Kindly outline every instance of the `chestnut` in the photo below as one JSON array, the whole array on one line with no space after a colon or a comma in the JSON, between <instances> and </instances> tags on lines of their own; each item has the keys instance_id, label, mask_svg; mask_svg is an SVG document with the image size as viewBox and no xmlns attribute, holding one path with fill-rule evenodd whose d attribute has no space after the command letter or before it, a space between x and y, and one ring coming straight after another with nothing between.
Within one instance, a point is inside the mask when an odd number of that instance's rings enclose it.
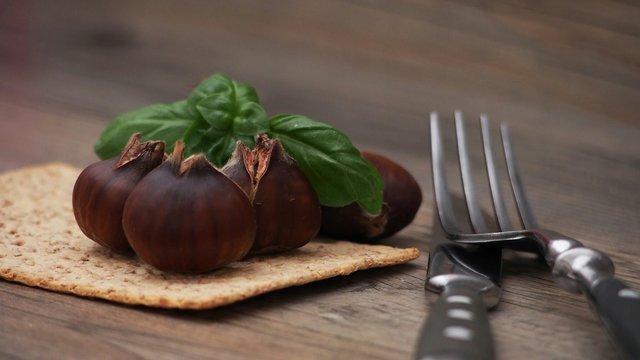
<instances>
[{"instance_id":1,"label":"chestnut","mask_svg":"<svg viewBox=\"0 0 640 360\"><path fill-rule=\"evenodd\" d=\"M256 231L256 224L254 211L248 197L239 186L211 164L202 153L183 160L184 143L178 141L168 159L142 179L130 194L125 203L122 221L125 234L132 248L143 261L161 270L190 273L200 273L210 271L242 258L248 253L254 242Z\"/></svg>"},{"instance_id":2,"label":"chestnut","mask_svg":"<svg viewBox=\"0 0 640 360\"><path fill-rule=\"evenodd\" d=\"M250 255L272 253L294 249L304 245L317 235L321 224L321 210L319 200L312 186L293 158L288 155L278 139L271 139L264 135L259 135L256 139L256 145L252 151L239 141L234 154L222 171L243 188L251 200L256 213L257 229L255 242L250 252Z\"/></svg>"},{"instance_id":3,"label":"chestnut","mask_svg":"<svg viewBox=\"0 0 640 360\"><path fill-rule=\"evenodd\" d=\"M148 173L162 162L164 154L164 143L160 141L151 141L140 143L141 134L137 133L132 135L120 156L111 159L100 161L90 165L81 172L74 185L72 196L72 202L75 219L81 230L87 237L104 246L120 252L132 251L125 236L122 226L122 217L125 201L138 182Z\"/></svg>"},{"instance_id":4,"label":"chestnut","mask_svg":"<svg viewBox=\"0 0 640 360\"><path fill-rule=\"evenodd\" d=\"M376 168L382 177L383 185L383 206L379 214L367 214L356 202L343 207L322 207L322 223L320 234L324 236L335 238L345 238L357 241L373 241L392 236L412 222L422 202L422 192L414 177L400 165L385 156L365 151L361 151L362 156Z\"/></svg>"}]
</instances>

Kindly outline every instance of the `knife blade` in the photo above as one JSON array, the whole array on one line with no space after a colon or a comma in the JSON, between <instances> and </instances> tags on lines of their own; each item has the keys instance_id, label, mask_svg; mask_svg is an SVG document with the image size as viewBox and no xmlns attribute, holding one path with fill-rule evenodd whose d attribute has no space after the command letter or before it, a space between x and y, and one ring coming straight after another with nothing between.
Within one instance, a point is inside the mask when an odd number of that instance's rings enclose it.
<instances>
[{"instance_id":1,"label":"knife blade","mask_svg":"<svg viewBox=\"0 0 640 360\"><path fill-rule=\"evenodd\" d=\"M431 307L429 316L423 326L419 337L414 359L494 359L493 341L490 330L487 309L495 307L499 301L502 270L502 252L500 248L461 245L448 240L436 214L434 218L427 274L426 289L440 294L439 298Z\"/></svg>"}]
</instances>

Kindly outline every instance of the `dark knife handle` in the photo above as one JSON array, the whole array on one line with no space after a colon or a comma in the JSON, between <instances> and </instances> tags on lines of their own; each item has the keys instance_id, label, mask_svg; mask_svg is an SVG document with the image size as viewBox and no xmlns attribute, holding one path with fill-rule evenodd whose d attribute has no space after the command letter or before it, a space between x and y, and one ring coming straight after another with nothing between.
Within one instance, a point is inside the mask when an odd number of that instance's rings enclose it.
<instances>
[{"instance_id":1,"label":"dark knife handle","mask_svg":"<svg viewBox=\"0 0 640 360\"><path fill-rule=\"evenodd\" d=\"M430 359L494 359L494 353L486 306L483 302L478 289L465 284L452 282L445 287L439 298L431 307L430 314L424 324L420 333L414 358L423 360Z\"/></svg>"},{"instance_id":2,"label":"dark knife handle","mask_svg":"<svg viewBox=\"0 0 640 360\"><path fill-rule=\"evenodd\" d=\"M588 297L596 312L608 330L619 347L623 350L625 355L630 359L640 359L640 291L631 288L623 282L613 277L599 280L587 293Z\"/></svg>"}]
</instances>

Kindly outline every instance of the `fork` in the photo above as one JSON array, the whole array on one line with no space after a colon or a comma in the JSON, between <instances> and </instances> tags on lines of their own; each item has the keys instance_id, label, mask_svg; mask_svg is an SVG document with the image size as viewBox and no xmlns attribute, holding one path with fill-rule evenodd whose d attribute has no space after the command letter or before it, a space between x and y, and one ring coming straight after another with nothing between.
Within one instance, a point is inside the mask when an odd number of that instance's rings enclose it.
<instances>
[{"instance_id":1,"label":"fork","mask_svg":"<svg viewBox=\"0 0 640 360\"><path fill-rule=\"evenodd\" d=\"M579 241L551 230L541 229L538 225L523 186L514 155L507 125L503 122L500 126L502 147L510 185L521 226L514 226L510 220L500 186L498 171L488 171L488 177L493 209L499 231L480 233L461 230L454 211L452 198L448 189L446 177L443 170L434 171L434 193L438 216L443 229L450 240L461 243L496 246L534 253L545 260L552 272L553 278L559 286L573 293L585 293L593 309L608 330L621 355L633 359L640 359L640 291L633 289L614 276L614 264L604 253L583 246ZM484 156L489 168L495 168L495 159L492 146L489 121L487 115L481 114L480 121ZM432 112L430 116L431 141L443 142L437 112ZM459 110L454 113L456 125L456 141L466 144L463 116ZM470 161L466 151L459 153L461 172L470 171L467 165ZM462 185L465 198L473 199L474 186L473 182L467 182ZM435 147L432 151L432 158L444 162L444 153L442 147ZM467 217L480 212L470 207L479 207L479 203L467 201Z\"/></svg>"}]
</instances>

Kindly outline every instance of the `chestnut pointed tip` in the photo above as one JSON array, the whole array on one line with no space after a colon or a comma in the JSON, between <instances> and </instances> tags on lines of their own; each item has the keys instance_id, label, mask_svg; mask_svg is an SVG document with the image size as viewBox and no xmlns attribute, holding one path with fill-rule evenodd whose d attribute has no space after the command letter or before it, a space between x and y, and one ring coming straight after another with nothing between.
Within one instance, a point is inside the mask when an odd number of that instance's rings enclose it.
<instances>
[{"instance_id":1,"label":"chestnut pointed tip","mask_svg":"<svg viewBox=\"0 0 640 360\"><path fill-rule=\"evenodd\" d=\"M268 136L270 135L263 133L256 135L254 138L256 145L273 139Z\"/></svg>"},{"instance_id":2,"label":"chestnut pointed tip","mask_svg":"<svg viewBox=\"0 0 640 360\"><path fill-rule=\"evenodd\" d=\"M236 142L236 146L229 161L225 165L222 169L234 166L238 162L242 162L248 173L252 176L253 172L253 166L254 160L253 151L245 144L239 140Z\"/></svg>"},{"instance_id":3,"label":"chestnut pointed tip","mask_svg":"<svg viewBox=\"0 0 640 360\"><path fill-rule=\"evenodd\" d=\"M174 148L172 153L170 156L174 158L179 158L180 160L184 157L183 156L185 149L185 145L183 141L179 140L177 140L174 145Z\"/></svg>"},{"instance_id":4,"label":"chestnut pointed tip","mask_svg":"<svg viewBox=\"0 0 640 360\"><path fill-rule=\"evenodd\" d=\"M123 150L115 165L115 170L135 161L141 161L147 163L153 164L152 167L156 166L163 160L165 143L162 141L152 140L141 143L142 134L136 131L130 138L127 144Z\"/></svg>"},{"instance_id":5,"label":"chestnut pointed tip","mask_svg":"<svg viewBox=\"0 0 640 360\"><path fill-rule=\"evenodd\" d=\"M142 136L140 132L134 132L130 137L128 141L128 144L134 143L136 144L140 143Z\"/></svg>"},{"instance_id":6,"label":"chestnut pointed tip","mask_svg":"<svg viewBox=\"0 0 640 360\"><path fill-rule=\"evenodd\" d=\"M177 172L177 176L183 176L189 172L193 170L200 170L215 169L215 167L206 157L203 153L199 153L190 156L182 161L178 167Z\"/></svg>"},{"instance_id":7,"label":"chestnut pointed tip","mask_svg":"<svg viewBox=\"0 0 640 360\"><path fill-rule=\"evenodd\" d=\"M178 169L183 159L183 155L185 150L185 146L183 142L179 140L175 142L173 150L171 154L165 155L165 162L170 165L177 169Z\"/></svg>"},{"instance_id":8,"label":"chestnut pointed tip","mask_svg":"<svg viewBox=\"0 0 640 360\"><path fill-rule=\"evenodd\" d=\"M120 155L119 159L116 163L116 168L121 167L128 163L134 159L139 155L139 149L141 137L141 133L137 132L131 135L128 141Z\"/></svg>"},{"instance_id":9,"label":"chestnut pointed tip","mask_svg":"<svg viewBox=\"0 0 640 360\"><path fill-rule=\"evenodd\" d=\"M276 138L269 137L267 134L260 134L255 136L255 145L254 149L256 150L265 149L271 149L278 146L282 146L281 143L280 139Z\"/></svg>"},{"instance_id":10,"label":"chestnut pointed tip","mask_svg":"<svg viewBox=\"0 0 640 360\"><path fill-rule=\"evenodd\" d=\"M231 157L229 160L221 170L224 174L237 184L250 199L251 201L253 198L253 190L255 186L254 177L255 172L253 151L242 142L237 140L236 147Z\"/></svg>"},{"instance_id":11,"label":"chestnut pointed tip","mask_svg":"<svg viewBox=\"0 0 640 360\"><path fill-rule=\"evenodd\" d=\"M148 145L148 146L153 154L157 154L164 155L165 143L164 141L150 141Z\"/></svg>"}]
</instances>

